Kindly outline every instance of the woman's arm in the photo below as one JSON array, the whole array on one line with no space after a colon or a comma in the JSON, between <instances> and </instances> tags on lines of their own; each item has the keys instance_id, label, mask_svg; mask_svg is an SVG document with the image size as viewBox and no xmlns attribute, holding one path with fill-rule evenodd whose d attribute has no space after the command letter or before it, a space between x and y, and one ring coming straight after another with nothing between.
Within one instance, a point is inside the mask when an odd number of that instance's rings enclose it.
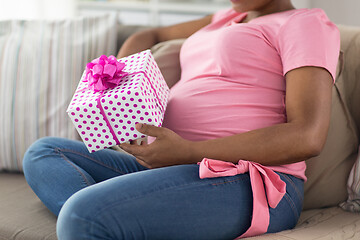
<instances>
[{"instance_id":1,"label":"woman's arm","mask_svg":"<svg viewBox=\"0 0 360 240\"><path fill-rule=\"evenodd\" d=\"M311 67L303 67L289 72L286 76L286 101L287 123L281 124L236 135L224 138L194 143L194 158L199 160L203 154L209 158L222 160L236 162L240 159L250 160L265 165L279 165L292 163L304 160L316 156L321 152L326 140L330 119L331 100L332 88L332 79L329 73L325 70L321 68Z\"/></svg>"},{"instance_id":2,"label":"woman's arm","mask_svg":"<svg viewBox=\"0 0 360 240\"><path fill-rule=\"evenodd\" d=\"M118 53L117 58L121 58L150 48L156 44L165 41L175 39L184 38L188 37L203 27L207 25L211 22L212 15L210 15L205 17L198 20L191 21L170 26L164 27L160 27L146 30L138 32L129 37L124 43Z\"/></svg>"},{"instance_id":3,"label":"woman's arm","mask_svg":"<svg viewBox=\"0 0 360 240\"><path fill-rule=\"evenodd\" d=\"M286 74L286 99L287 123L280 124L227 137L211 140L196 142L186 141L169 129L143 125L137 127L141 132L158 138L152 144L141 146L122 144L121 147L137 157L138 161L143 165L150 168L180 164L195 163L201 161L204 157L236 163L241 159L257 162L263 165L283 165L305 160L320 153L326 140L330 119L332 84L332 77L326 69L315 67L302 67L291 71Z\"/></svg>"}]
</instances>

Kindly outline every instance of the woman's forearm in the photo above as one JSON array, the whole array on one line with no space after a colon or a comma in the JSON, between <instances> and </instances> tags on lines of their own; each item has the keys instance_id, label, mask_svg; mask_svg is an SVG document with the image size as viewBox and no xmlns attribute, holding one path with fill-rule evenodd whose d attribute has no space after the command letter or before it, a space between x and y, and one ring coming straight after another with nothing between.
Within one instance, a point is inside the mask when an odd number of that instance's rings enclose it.
<instances>
[{"instance_id":1,"label":"woman's forearm","mask_svg":"<svg viewBox=\"0 0 360 240\"><path fill-rule=\"evenodd\" d=\"M199 19L173 25L162 27L158 27L145 30L136 33L129 37L124 43L119 51L117 58L121 58L150 48L156 44L162 42L174 39L187 38L195 32L202 28L210 23L212 19L212 15L209 15Z\"/></svg>"},{"instance_id":2,"label":"woman's forearm","mask_svg":"<svg viewBox=\"0 0 360 240\"><path fill-rule=\"evenodd\" d=\"M279 165L288 164L308 159L319 154L322 148L326 138L326 133L318 134L313 134L317 131L306 130L305 128L289 123L285 123L244 133L223 138L198 142L193 142L190 147L192 155L192 162L196 162L201 161L203 157L236 163L241 159L256 162L265 165Z\"/></svg>"},{"instance_id":3,"label":"woman's forearm","mask_svg":"<svg viewBox=\"0 0 360 240\"><path fill-rule=\"evenodd\" d=\"M141 31L134 34L129 37L124 43L120 49L117 56L118 59L124 57L137 53L150 48L159 42L157 38L156 32L152 29L148 29L148 30Z\"/></svg>"}]
</instances>

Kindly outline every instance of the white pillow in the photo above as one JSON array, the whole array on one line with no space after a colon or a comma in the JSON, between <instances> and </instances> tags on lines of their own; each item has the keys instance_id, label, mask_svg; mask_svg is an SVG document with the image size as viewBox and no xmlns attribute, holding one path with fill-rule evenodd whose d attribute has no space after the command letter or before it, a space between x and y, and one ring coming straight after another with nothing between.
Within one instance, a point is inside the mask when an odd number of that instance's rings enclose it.
<instances>
[{"instance_id":1,"label":"white pillow","mask_svg":"<svg viewBox=\"0 0 360 240\"><path fill-rule=\"evenodd\" d=\"M72 96L87 62L102 55L116 54L117 18L114 14L92 17L81 17L69 20L30 20L26 21L18 20L0 21L0 107L1 111L0 124L0 170L22 171L22 158L27 148L37 139L44 136L56 136L74 139L78 137L75 129L66 114L66 108Z\"/></svg>"},{"instance_id":2,"label":"white pillow","mask_svg":"<svg viewBox=\"0 0 360 240\"><path fill-rule=\"evenodd\" d=\"M359 150L359 154L355 163L349 175L347 186L348 194L348 199L347 201L340 204L340 207L347 211L355 212L359 213L360 211L360 147Z\"/></svg>"}]
</instances>

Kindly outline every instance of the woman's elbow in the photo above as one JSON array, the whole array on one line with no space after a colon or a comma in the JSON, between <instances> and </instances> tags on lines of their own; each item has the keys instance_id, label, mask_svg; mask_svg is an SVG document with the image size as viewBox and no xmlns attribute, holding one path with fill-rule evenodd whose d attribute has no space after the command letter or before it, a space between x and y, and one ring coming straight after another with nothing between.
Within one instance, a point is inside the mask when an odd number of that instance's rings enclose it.
<instances>
[{"instance_id":1,"label":"woman's elbow","mask_svg":"<svg viewBox=\"0 0 360 240\"><path fill-rule=\"evenodd\" d=\"M308 146L307 154L307 158L310 158L318 156L322 151L323 147L324 146L318 143L315 143L310 146Z\"/></svg>"},{"instance_id":2,"label":"woman's elbow","mask_svg":"<svg viewBox=\"0 0 360 240\"><path fill-rule=\"evenodd\" d=\"M325 145L327 137L327 134L328 130L326 129L327 130L315 131L311 131L311 132L307 134L306 138L304 141L306 144L306 153L307 151L308 158L315 157L321 154L322 151Z\"/></svg>"}]
</instances>

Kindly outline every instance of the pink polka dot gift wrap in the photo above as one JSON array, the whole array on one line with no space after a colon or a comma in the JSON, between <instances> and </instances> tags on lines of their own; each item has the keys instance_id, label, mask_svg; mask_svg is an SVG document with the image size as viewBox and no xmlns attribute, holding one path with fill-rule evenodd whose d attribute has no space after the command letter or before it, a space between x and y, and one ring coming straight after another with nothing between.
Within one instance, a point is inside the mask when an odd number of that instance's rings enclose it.
<instances>
[{"instance_id":1,"label":"pink polka dot gift wrap","mask_svg":"<svg viewBox=\"0 0 360 240\"><path fill-rule=\"evenodd\" d=\"M146 137L135 129L135 123L144 123L161 127L170 91L149 49L144 51L118 60L117 67L121 64L121 73L116 84L111 83L102 85L100 89L94 89L94 85L90 86L87 76L88 67L96 64L89 63L86 70L83 75L67 110L68 114L90 153L128 141ZM112 66L99 67L105 73L101 76L109 77L105 71L114 73L116 68ZM98 71L97 66L90 71ZM103 56L97 59L97 63L103 57L107 56ZM106 89L103 85L112 86ZM95 77L99 75L94 74Z\"/></svg>"}]
</instances>

